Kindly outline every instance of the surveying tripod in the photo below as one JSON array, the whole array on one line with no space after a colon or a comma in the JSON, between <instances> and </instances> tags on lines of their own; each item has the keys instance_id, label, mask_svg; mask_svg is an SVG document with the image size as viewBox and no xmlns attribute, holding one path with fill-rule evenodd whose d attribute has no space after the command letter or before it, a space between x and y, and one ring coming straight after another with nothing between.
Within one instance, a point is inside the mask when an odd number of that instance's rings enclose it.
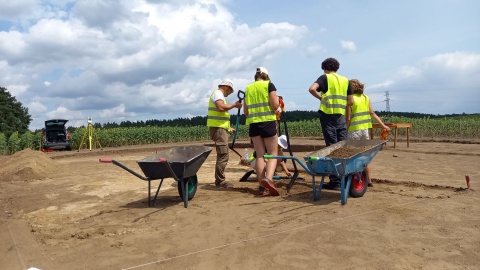
<instances>
[{"instance_id":1,"label":"surveying tripod","mask_svg":"<svg viewBox=\"0 0 480 270\"><path fill-rule=\"evenodd\" d=\"M79 145L79 149L76 151L79 152L82 147L84 143L84 141L88 133L89 145L89 149L91 152L93 143L92 145L93 136L95 139L95 143L99 146L102 151L103 149L98 139L97 132L96 134L95 129L92 124L92 119L90 116L88 119L88 124L86 128L85 129L84 134L81 141Z\"/></svg>"}]
</instances>

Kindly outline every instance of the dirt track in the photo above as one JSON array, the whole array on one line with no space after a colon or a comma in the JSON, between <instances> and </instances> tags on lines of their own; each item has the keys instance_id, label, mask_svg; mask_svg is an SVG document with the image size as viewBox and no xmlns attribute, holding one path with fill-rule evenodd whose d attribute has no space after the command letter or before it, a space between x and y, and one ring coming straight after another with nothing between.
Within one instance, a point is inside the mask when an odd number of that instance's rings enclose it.
<instances>
[{"instance_id":1,"label":"dirt track","mask_svg":"<svg viewBox=\"0 0 480 270\"><path fill-rule=\"evenodd\" d=\"M75 152L40 153L26 150L9 157L0 157L0 201L2 208L0 223L0 264L2 269L25 269L32 267L45 269L359 269L480 269L478 258L480 251L480 144L411 142L409 149L404 142L398 142L395 150L390 142L371 162L374 184L362 198L350 198L346 205L341 206L339 192L324 190L320 201L312 201L311 175L303 172L299 175L307 181L297 181L288 195L285 188L286 180L279 181L281 197L256 196L258 184L252 176L248 182L237 182L249 168L241 165L237 156L231 152L226 177L236 185L233 189L218 189L212 184L215 154L214 150L198 172L199 185L195 198L184 208L173 179L165 179L155 207L147 207L147 183L116 166L97 162L100 157L112 157L140 173L136 160L176 145L170 144ZM307 153L324 147L322 140L292 139L294 155L302 160ZM465 174L471 177L471 189L466 189ZM237 150L241 150L248 145L241 141L236 143ZM182 145L210 144L208 141Z\"/></svg>"}]
</instances>

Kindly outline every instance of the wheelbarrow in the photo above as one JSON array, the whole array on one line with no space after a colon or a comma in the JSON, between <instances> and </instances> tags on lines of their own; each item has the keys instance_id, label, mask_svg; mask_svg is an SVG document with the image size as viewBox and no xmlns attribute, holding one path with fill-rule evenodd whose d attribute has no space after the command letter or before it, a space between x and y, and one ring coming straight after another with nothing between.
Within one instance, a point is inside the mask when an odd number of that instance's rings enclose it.
<instances>
[{"instance_id":1,"label":"wheelbarrow","mask_svg":"<svg viewBox=\"0 0 480 270\"><path fill-rule=\"evenodd\" d=\"M345 140L329 146L315 152L310 153L308 156L304 157L305 163L301 161L297 158L292 156L277 156L265 155L264 158L283 158L295 160L312 176L312 181L313 197L314 201L319 200L324 182L325 176L330 175L335 175L341 179L340 187L341 205L346 204L349 195L353 197L362 197L366 192L368 185L368 176L365 171L366 166L369 164L381 148L387 141L375 139L373 140ZM327 157L337 150L343 152L343 156ZM315 180L315 176L321 176L321 180L317 188Z\"/></svg>"},{"instance_id":2,"label":"wheelbarrow","mask_svg":"<svg viewBox=\"0 0 480 270\"><path fill-rule=\"evenodd\" d=\"M184 203L184 207L187 208L189 200L193 199L196 192L198 183L197 172L212 150L212 147L202 146L188 146L184 147L176 147L161 151L153 155L137 161L145 176L138 173L117 161L110 158L100 158L99 161L105 163L112 163L120 167L143 180L148 181L148 205L153 206L156 200L164 179L172 177L178 182L178 192ZM151 201L151 181L161 179L153 199Z\"/></svg>"}]
</instances>

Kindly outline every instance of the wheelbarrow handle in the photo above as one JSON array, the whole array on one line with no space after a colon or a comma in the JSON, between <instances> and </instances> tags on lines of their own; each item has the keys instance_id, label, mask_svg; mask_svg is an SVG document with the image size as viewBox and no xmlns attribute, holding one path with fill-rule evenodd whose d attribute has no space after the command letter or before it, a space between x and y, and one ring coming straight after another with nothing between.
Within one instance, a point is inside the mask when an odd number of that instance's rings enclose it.
<instances>
[{"instance_id":1,"label":"wheelbarrow handle","mask_svg":"<svg viewBox=\"0 0 480 270\"><path fill-rule=\"evenodd\" d=\"M147 177L143 176L136 172L119 162L110 158L101 158L100 157L99 162L106 163L112 163L118 166L132 174L143 180L149 180Z\"/></svg>"},{"instance_id":2,"label":"wheelbarrow handle","mask_svg":"<svg viewBox=\"0 0 480 270\"><path fill-rule=\"evenodd\" d=\"M297 158L293 156L283 156L267 155L262 156L266 159L290 159L295 161L299 163L307 172L308 173L312 175L316 175L316 173L312 171L302 162Z\"/></svg>"}]
</instances>

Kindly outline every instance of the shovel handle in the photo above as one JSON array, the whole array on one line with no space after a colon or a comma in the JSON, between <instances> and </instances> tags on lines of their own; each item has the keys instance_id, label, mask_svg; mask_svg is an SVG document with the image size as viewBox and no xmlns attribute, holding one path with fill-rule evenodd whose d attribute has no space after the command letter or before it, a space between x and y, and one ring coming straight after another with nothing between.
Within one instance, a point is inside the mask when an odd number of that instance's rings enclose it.
<instances>
[{"instance_id":1,"label":"shovel handle","mask_svg":"<svg viewBox=\"0 0 480 270\"><path fill-rule=\"evenodd\" d=\"M242 101L245 97L245 92L241 90L238 90L237 96L239 100L239 102L243 102Z\"/></svg>"}]
</instances>

